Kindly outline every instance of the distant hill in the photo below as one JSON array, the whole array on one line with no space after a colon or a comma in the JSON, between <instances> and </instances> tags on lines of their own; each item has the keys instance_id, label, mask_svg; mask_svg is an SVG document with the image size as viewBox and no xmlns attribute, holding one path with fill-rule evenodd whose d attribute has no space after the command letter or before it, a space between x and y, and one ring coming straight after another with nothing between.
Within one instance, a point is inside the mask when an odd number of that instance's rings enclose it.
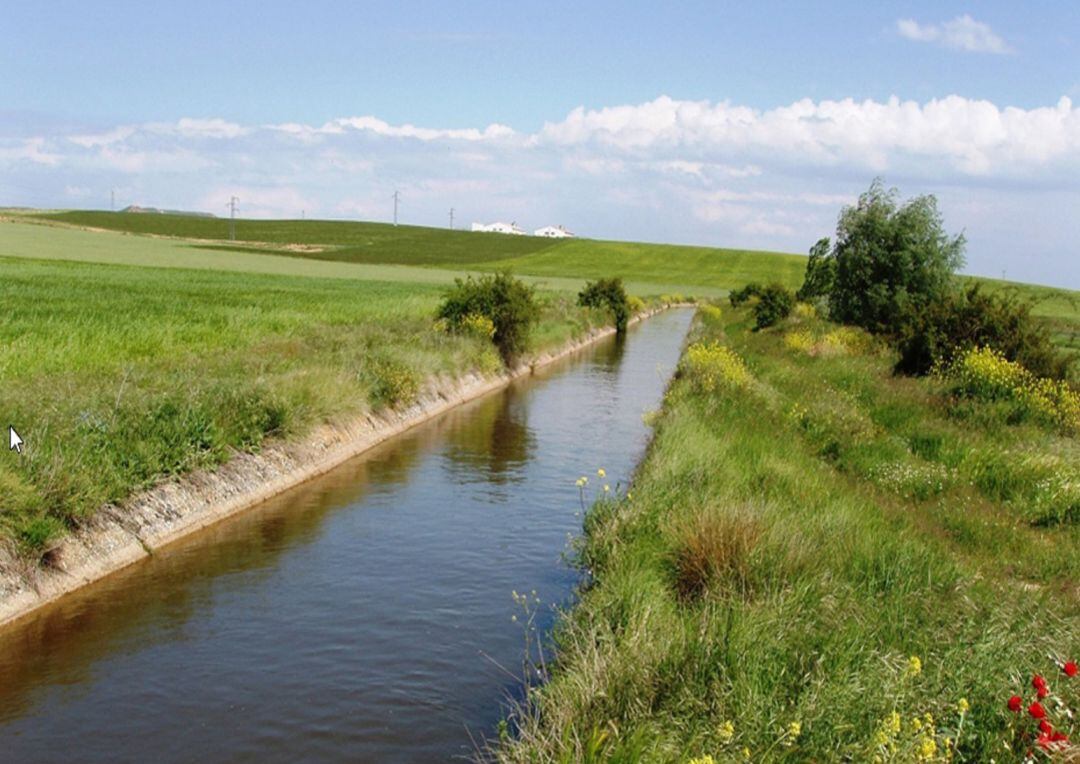
<instances>
[{"instance_id":1,"label":"distant hill","mask_svg":"<svg viewBox=\"0 0 1080 764\"><path fill-rule=\"evenodd\" d=\"M121 210L122 213L153 214L187 216L209 218L217 217L211 213L162 209L153 207L145 207L137 205L130 205Z\"/></svg>"}]
</instances>

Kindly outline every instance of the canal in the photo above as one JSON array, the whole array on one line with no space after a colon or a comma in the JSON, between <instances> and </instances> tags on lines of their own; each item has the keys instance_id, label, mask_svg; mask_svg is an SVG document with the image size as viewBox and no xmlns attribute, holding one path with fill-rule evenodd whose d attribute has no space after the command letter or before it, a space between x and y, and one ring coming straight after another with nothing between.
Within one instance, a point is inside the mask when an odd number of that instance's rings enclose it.
<instances>
[{"instance_id":1,"label":"canal","mask_svg":"<svg viewBox=\"0 0 1080 764\"><path fill-rule=\"evenodd\" d=\"M511 591L538 593L541 631L553 623L552 604L569 604L578 575L564 561L568 539L581 531L577 477L590 474L590 486L625 484L648 443L642 413L659 406L693 313L679 309L660 314L631 328L625 340L608 338L497 393L457 408L378 447L311 482L169 547L150 558L83 590L0 633L0 760L21 762L342 761L421 762L468 758L494 730L508 699L519 695L525 637Z\"/></svg>"}]
</instances>

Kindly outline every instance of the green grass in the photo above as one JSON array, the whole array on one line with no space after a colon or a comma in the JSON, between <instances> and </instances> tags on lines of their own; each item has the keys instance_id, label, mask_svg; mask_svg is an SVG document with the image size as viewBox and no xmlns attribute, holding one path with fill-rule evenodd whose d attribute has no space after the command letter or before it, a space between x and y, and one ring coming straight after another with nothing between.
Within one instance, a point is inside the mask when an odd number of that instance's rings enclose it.
<instances>
[{"instance_id":1,"label":"green grass","mask_svg":"<svg viewBox=\"0 0 1080 764\"><path fill-rule=\"evenodd\" d=\"M1030 674L1040 672L1065 698L1080 699L1080 679L1066 680L1047 656L1080 656L1080 521L1046 526L1029 514L1034 503L1061 500L1048 480L1080 486L1077 440L1030 423L1009 424L991 403L962 411L937 381L895 378L889 351L873 347L806 354L783 341L796 328L819 337L832 330L817 319L752 333L748 313L725 309L723 317L702 316L696 339L722 341L743 358L751 379L738 385L731 363L714 353L706 365L682 366L656 422L656 436L627 497L598 502L588 514L577 554L589 577L578 604L556 626L557 665L514 719L520 731L493 753L502 761L684 761L709 754L719 761L742 759L745 747L754 761L915 760L928 735L912 721L933 714L937 760L945 761L946 739L959 740L959 761L1019 760L1033 741L1017 744L1005 702L1012 693L1030 697ZM894 710L902 717L901 731L880 748L878 735ZM921 659L921 674L908 670L910 655ZM1066 729L1074 725L1054 710L1055 724ZM961 726L960 698L971 703Z\"/></svg>"},{"instance_id":2,"label":"green grass","mask_svg":"<svg viewBox=\"0 0 1080 764\"><path fill-rule=\"evenodd\" d=\"M0 302L6 312L0 326L0 410L26 441L23 456L5 450L0 458L0 533L33 553L110 502L117 502L165 477L223 461L237 450L257 451L266 437L296 436L318 423L384 406L406 404L430 377L455 378L471 371L494 372L500 363L488 343L434 331L432 318L443 287L437 283L287 276L203 269L160 268L0 257ZM557 346L589 329L593 317L573 305L573 294L541 292L544 311L533 349ZM142 239L133 239L132 259L162 257ZM52 229L33 227L46 234L40 241L53 246Z\"/></svg>"}]
</instances>

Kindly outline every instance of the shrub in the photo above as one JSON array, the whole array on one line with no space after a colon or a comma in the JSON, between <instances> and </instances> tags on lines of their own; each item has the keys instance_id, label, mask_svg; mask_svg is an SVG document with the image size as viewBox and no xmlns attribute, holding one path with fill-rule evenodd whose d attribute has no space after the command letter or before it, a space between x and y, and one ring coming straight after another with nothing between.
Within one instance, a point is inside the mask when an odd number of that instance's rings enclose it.
<instances>
[{"instance_id":1,"label":"shrub","mask_svg":"<svg viewBox=\"0 0 1080 764\"><path fill-rule=\"evenodd\" d=\"M975 347L957 356L945 373L952 382L954 394L990 401L1009 401L1016 405L1021 413L1069 431L1080 431L1080 394L1064 381L1038 377L1018 363L1009 360L1002 354L990 348Z\"/></svg>"},{"instance_id":2,"label":"shrub","mask_svg":"<svg viewBox=\"0 0 1080 764\"><path fill-rule=\"evenodd\" d=\"M762 286L755 282L750 282L740 289L732 291L729 295L729 301L733 307L739 307L748 302L753 298L759 296L762 290Z\"/></svg>"},{"instance_id":3,"label":"shrub","mask_svg":"<svg viewBox=\"0 0 1080 764\"><path fill-rule=\"evenodd\" d=\"M733 350L717 342L704 343L700 341L690 346L687 350L682 363L682 370L699 389L710 392L720 387L746 387L752 381L752 377L742 360Z\"/></svg>"},{"instance_id":4,"label":"shrub","mask_svg":"<svg viewBox=\"0 0 1080 764\"><path fill-rule=\"evenodd\" d=\"M935 367L950 364L955 356L975 347L990 347L1008 360L1018 362L1037 376L1062 379L1068 376L1069 359L1055 350L1048 328L1031 314L1032 305L1009 296L984 293L977 283L964 290L951 291L917 311L910 311L903 318L897 341L900 353L897 370L909 374L926 374Z\"/></svg>"},{"instance_id":5,"label":"shrub","mask_svg":"<svg viewBox=\"0 0 1080 764\"><path fill-rule=\"evenodd\" d=\"M835 320L861 326L875 333L895 334L902 317L918 311L942 297L950 288L954 271L963 264L964 236L951 237L945 233L935 197L931 195L917 197L902 204L898 203L896 189L886 190L879 178L859 199L856 205L844 208L839 216L835 244L827 257L818 243L814 277L809 289L816 290L828 281L826 270L835 269L829 294L830 313Z\"/></svg>"},{"instance_id":6,"label":"shrub","mask_svg":"<svg viewBox=\"0 0 1080 764\"><path fill-rule=\"evenodd\" d=\"M712 304L704 304L699 307L699 314L706 323L717 325L721 325L723 316L721 309L717 306Z\"/></svg>"},{"instance_id":7,"label":"shrub","mask_svg":"<svg viewBox=\"0 0 1080 764\"><path fill-rule=\"evenodd\" d=\"M370 387L371 402L376 408L385 407L396 407L413 403L419 393L420 385L416 375L408 366L394 359L377 358L368 365L364 374Z\"/></svg>"},{"instance_id":8,"label":"shrub","mask_svg":"<svg viewBox=\"0 0 1080 764\"><path fill-rule=\"evenodd\" d=\"M624 333L631 313L628 298L622 282L621 278L609 278L587 283L585 288L578 294L578 304L584 307L606 309L612 313L617 333Z\"/></svg>"},{"instance_id":9,"label":"shrub","mask_svg":"<svg viewBox=\"0 0 1080 764\"><path fill-rule=\"evenodd\" d=\"M481 316L489 319L494 329L491 337L505 364L509 365L526 349L529 335L533 326L539 320L539 309L536 302L534 289L505 271L476 279L471 276L465 279L456 279L454 287L446 293L437 313L437 318L445 321L452 331L465 332L467 319L474 323L469 317Z\"/></svg>"},{"instance_id":10,"label":"shrub","mask_svg":"<svg viewBox=\"0 0 1080 764\"><path fill-rule=\"evenodd\" d=\"M790 315L795 303L795 298L791 291L779 283L772 283L760 289L758 294L759 298L753 309L757 329L763 329L776 324Z\"/></svg>"}]
</instances>

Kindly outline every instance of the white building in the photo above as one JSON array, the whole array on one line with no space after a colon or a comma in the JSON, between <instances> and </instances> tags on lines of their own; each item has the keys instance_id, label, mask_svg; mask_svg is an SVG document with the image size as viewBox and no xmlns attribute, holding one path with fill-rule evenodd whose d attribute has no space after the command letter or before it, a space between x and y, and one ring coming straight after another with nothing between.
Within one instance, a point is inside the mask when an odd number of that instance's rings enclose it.
<instances>
[{"instance_id":1,"label":"white building","mask_svg":"<svg viewBox=\"0 0 1080 764\"><path fill-rule=\"evenodd\" d=\"M514 222L509 223L501 222L497 222L486 224L474 222L471 227L472 232L484 232L499 233L515 235L526 235L526 231Z\"/></svg>"},{"instance_id":2,"label":"white building","mask_svg":"<svg viewBox=\"0 0 1080 764\"><path fill-rule=\"evenodd\" d=\"M549 225L535 230L533 235L538 237L561 238L569 238L574 237L574 234L563 227L562 225L554 226Z\"/></svg>"}]
</instances>

